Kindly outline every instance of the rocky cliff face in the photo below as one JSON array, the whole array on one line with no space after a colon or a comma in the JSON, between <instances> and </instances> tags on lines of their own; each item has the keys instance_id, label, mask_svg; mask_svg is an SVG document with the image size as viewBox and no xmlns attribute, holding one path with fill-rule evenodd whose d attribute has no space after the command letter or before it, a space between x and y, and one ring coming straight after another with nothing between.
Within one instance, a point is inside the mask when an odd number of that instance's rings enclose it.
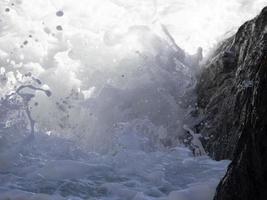
<instances>
[{"instance_id":1,"label":"rocky cliff face","mask_svg":"<svg viewBox=\"0 0 267 200\"><path fill-rule=\"evenodd\" d=\"M206 149L212 157L218 160L223 159L232 159L226 175L218 186L215 200L263 200L267 199L267 97L267 6L262 11L259 16L241 26L236 35L223 42L208 62L206 67L201 74L198 86L198 103L200 108L200 112L205 116L201 124L197 126L198 130L208 138L204 145Z\"/></svg>"}]
</instances>

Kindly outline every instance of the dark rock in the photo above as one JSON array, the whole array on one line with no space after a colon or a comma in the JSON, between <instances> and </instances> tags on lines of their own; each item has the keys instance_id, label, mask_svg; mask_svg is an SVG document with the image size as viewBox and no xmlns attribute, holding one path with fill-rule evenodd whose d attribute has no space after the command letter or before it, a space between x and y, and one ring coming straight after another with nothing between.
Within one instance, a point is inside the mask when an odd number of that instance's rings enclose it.
<instances>
[{"instance_id":1,"label":"dark rock","mask_svg":"<svg viewBox=\"0 0 267 200\"><path fill-rule=\"evenodd\" d=\"M198 103L200 108L200 112L205 117L202 123L203 125L197 127L203 135L209 137L204 146L211 156L217 160L224 159L233 159L225 176L219 185L216 193L215 200L263 200L267 199L267 101L267 7L262 10L260 15L240 27L236 35L223 42L208 62L207 66L202 73L198 85Z\"/></svg>"}]
</instances>

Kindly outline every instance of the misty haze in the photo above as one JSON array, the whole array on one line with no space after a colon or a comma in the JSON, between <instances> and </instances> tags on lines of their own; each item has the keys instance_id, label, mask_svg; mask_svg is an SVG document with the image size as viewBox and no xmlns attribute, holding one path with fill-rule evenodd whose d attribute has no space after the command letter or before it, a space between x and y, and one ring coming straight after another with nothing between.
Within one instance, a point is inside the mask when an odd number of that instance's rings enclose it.
<instances>
[{"instance_id":1,"label":"misty haze","mask_svg":"<svg viewBox=\"0 0 267 200\"><path fill-rule=\"evenodd\" d=\"M262 0L44 0L0 0L0 200L263 200L267 199L267 52L267 2Z\"/></svg>"}]
</instances>

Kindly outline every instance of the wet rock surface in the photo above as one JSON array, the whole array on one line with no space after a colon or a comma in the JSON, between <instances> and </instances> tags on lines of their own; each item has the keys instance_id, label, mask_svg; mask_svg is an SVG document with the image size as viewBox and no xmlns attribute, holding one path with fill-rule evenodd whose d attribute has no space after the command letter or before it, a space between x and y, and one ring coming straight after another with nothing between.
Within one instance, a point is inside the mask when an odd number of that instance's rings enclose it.
<instances>
[{"instance_id":1,"label":"wet rock surface","mask_svg":"<svg viewBox=\"0 0 267 200\"><path fill-rule=\"evenodd\" d=\"M236 34L232 37L223 42L207 62L207 66L203 71L199 78L198 89L198 104L200 109L200 113L205 117L197 127L198 131L207 138L204 145L207 152L216 160L227 159L233 159L225 176L219 185L215 196L215 200L262 200L267 198L267 124L267 17L267 7L265 7L257 17L241 26Z\"/></svg>"}]
</instances>

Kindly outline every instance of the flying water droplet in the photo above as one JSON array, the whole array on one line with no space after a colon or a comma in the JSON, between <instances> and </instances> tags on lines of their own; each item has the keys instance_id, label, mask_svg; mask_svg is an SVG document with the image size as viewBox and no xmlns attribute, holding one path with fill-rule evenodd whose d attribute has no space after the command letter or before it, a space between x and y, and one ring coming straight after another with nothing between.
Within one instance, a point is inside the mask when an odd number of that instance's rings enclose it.
<instances>
[{"instance_id":1,"label":"flying water droplet","mask_svg":"<svg viewBox=\"0 0 267 200\"><path fill-rule=\"evenodd\" d=\"M57 25L59 26L56 26L56 28L58 31L62 31L63 29L61 25Z\"/></svg>"},{"instance_id":2,"label":"flying water droplet","mask_svg":"<svg viewBox=\"0 0 267 200\"><path fill-rule=\"evenodd\" d=\"M56 12L56 14L58 17L62 17L64 14L64 12L60 10Z\"/></svg>"}]
</instances>

